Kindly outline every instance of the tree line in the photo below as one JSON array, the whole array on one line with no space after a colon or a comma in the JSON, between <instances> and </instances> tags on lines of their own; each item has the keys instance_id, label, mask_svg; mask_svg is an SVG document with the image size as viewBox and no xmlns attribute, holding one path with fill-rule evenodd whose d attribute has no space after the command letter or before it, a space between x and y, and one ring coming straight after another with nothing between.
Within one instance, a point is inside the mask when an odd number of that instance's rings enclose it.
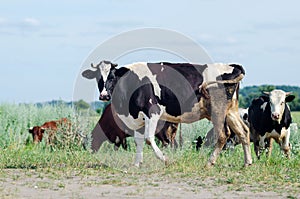
<instances>
[{"instance_id":1,"label":"tree line","mask_svg":"<svg viewBox=\"0 0 300 199\"><path fill-rule=\"evenodd\" d=\"M295 95L295 99L292 102L288 103L290 107L291 111L300 111L300 97L299 99L300 93L300 87L294 86L280 85L282 86L268 85L262 85L260 86L248 86L241 89L240 88L239 95L239 106L243 108L245 108L249 107L253 99L258 97L263 94L261 93L264 91L271 91L275 89L280 89L287 92L292 92L293 95Z\"/></svg>"}]
</instances>

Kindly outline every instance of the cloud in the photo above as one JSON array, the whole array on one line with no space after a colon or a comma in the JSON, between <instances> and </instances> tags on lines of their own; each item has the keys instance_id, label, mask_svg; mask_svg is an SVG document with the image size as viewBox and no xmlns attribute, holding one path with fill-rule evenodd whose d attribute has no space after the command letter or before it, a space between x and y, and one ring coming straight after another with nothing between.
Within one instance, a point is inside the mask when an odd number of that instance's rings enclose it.
<instances>
[{"instance_id":1,"label":"cloud","mask_svg":"<svg viewBox=\"0 0 300 199\"><path fill-rule=\"evenodd\" d=\"M15 20L13 21L5 18L1 18L0 16L0 34L4 35L23 35L27 33L31 33L37 31L39 31L42 27L42 23L38 19L31 17L27 17L19 20Z\"/></svg>"},{"instance_id":2,"label":"cloud","mask_svg":"<svg viewBox=\"0 0 300 199\"><path fill-rule=\"evenodd\" d=\"M3 25L5 25L7 23L7 19L2 17L0 17L0 26Z\"/></svg>"},{"instance_id":3,"label":"cloud","mask_svg":"<svg viewBox=\"0 0 300 199\"><path fill-rule=\"evenodd\" d=\"M116 29L131 28L137 28L143 26L144 24L143 22L134 20L119 20L115 19L117 20L106 20L98 21L96 24L101 27Z\"/></svg>"},{"instance_id":4,"label":"cloud","mask_svg":"<svg viewBox=\"0 0 300 199\"><path fill-rule=\"evenodd\" d=\"M41 26L39 25L41 24L39 20L35 18L33 18L27 17L29 18L25 18L22 20L22 24L26 26L35 27Z\"/></svg>"},{"instance_id":5,"label":"cloud","mask_svg":"<svg viewBox=\"0 0 300 199\"><path fill-rule=\"evenodd\" d=\"M253 25L253 29L263 30L267 30L271 31L276 30L293 29L298 29L300 25L300 21L298 20L292 20L288 21L269 21L258 23Z\"/></svg>"}]
</instances>

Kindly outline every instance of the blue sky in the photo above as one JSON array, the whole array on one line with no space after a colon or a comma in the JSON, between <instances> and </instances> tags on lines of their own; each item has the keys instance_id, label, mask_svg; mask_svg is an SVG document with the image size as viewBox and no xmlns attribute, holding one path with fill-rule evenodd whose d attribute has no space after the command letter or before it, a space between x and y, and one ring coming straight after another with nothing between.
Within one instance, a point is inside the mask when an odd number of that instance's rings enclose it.
<instances>
[{"instance_id":1,"label":"blue sky","mask_svg":"<svg viewBox=\"0 0 300 199\"><path fill-rule=\"evenodd\" d=\"M234 0L162 1L148 0L106 0L102 1L94 0L81 1L77 0L46 1L28 0L21 1L9 0L0 2L0 87L1 91L0 102L41 102L55 99L72 100L74 84L84 61L94 48L118 34L136 29L153 27L176 31L192 39L202 46L215 62L235 62L240 63L246 68L246 76L241 86L268 84L300 86L299 70L300 54L300 17L299 12L300 2L295 0L287 1L251 1L245 2ZM155 56L146 57L137 53L126 56L119 60L119 66L132 60L141 61L157 61ZM162 61L178 61L174 57L162 54L157 59L166 58ZM90 85L96 83L91 81Z\"/></svg>"}]
</instances>

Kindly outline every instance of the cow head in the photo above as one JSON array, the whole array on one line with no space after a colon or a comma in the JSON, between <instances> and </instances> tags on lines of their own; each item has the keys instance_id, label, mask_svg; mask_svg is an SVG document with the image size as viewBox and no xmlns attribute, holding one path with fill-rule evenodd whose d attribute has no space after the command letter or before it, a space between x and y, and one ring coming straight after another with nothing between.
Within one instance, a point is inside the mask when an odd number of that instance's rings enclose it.
<instances>
[{"instance_id":1,"label":"cow head","mask_svg":"<svg viewBox=\"0 0 300 199\"><path fill-rule=\"evenodd\" d=\"M286 102L290 102L296 97L290 93L292 92L285 92L281 90L274 90L270 92L263 92L265 95L269 97L270 106L271 110L271 116L272 120L277 121L279 124L281 120L286 106Z\"/></svg>"},{"instance_id":2,"label":"cow head","mask_svg":"<svg viewBox=\"0 0 300 199\"><path fill-rule=\"evenodd\" d=\"M31 127L29 130L29 133L31 133L33 138L33 142L36 144L42 141L43 135L45 131L45 129L39 126L33 126L35 127Z\"/></svg>"},{"instance_id":3,"label":"cow head","mask_svg":"<svg viewBox=\"0 0 300 199\"><path fill-rule=\"evenodd\" d=\"M104 86L110 72L111 68L114 68L118 65L113 63L112 63L109 61L101 61L100 63L95 66L94 65L92 62L90 66L96 70L89 70L89 69L82 72L82 76L88 79L96 79L98 87L99 92L100 92L99 100L105 101L109 101L110 99L110 94L109 96L106 89Z\"/></svg>"}]
</instances>

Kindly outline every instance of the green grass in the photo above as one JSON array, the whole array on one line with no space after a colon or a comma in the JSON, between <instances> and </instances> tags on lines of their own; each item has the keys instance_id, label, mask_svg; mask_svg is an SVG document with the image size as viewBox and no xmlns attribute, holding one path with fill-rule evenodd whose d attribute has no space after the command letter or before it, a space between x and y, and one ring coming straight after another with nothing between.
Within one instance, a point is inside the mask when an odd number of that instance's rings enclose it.
<instances>
[{"instance_id":1,"label":"green grass","mask_svg":"<svg viewBox=\"0 0 300 199\"><path fill-rule=\"evenodd\" d=\"M71 107L57 106L58 107L48 106L40 108L33 105L25 105L3 104L0 107L0 176L5 176L5 169L32 169L40 171L41 178L45 175L50 176L55 179L59 179L62 173L66 176L70 175L75 171L77 175L102 175L101 181L94 183L111 184L127 184L121 178L136 175L150 175L157 172L160 175L171 176L175 178L189 178L198 179L190 183L196 183L200 186L207 186L201 182L204 179L212 179L216 185L228 185L230 190L243 191L243 185L248 185L259 191L262 189L273 190L288 187L292 195L294 190L299 191L300 185L300 145L300 130L292 131L290 140L293 146L291 159L286 159L282 154L276 142L271 158L267 159L264 155L261 160L257 160L253 151L253 147L251 145L252 155L254 162L252 166L243 169L243 151L241 146L237 146L234 150L230 150L222 152L215 166L209 169L205 167L207 161L211 151L210 149L204 149L196 152L193 140L200 135L204 135L212 126L210 122L204 120L191 124L182 124L182 133L184 140L183 148L175 151L171 149L163 149L164 153L168 156L170 165L166 166L155 157L151 148L145 145L144 150L144 162L141 168L136 168L132 166L135 155L135 146L132 138L128 138L129 146L129 150L125 151L120 148L118 152L113 150L113 145L106 143L102 146L98 153L93 154L83 149L82 145L82 140L76 138L76 134L79 132L90 137L90 133L96 123L98 118L94 116L92 118L88 115L76 112ZM56 146L47 146L44 142L37 145L32 144L32 139L27 129L31 126L40 125L49 120L58 119L62 117L68 117L72 122L73 135L62 137ZM293 120L300 126L300 112L292 112ZM120 179L110 178L113 174L118 174ZM64 184L60 184L59 187L64 187ZM154 181L152 186L157 186Z\"/></svg>"}]
</instances>

